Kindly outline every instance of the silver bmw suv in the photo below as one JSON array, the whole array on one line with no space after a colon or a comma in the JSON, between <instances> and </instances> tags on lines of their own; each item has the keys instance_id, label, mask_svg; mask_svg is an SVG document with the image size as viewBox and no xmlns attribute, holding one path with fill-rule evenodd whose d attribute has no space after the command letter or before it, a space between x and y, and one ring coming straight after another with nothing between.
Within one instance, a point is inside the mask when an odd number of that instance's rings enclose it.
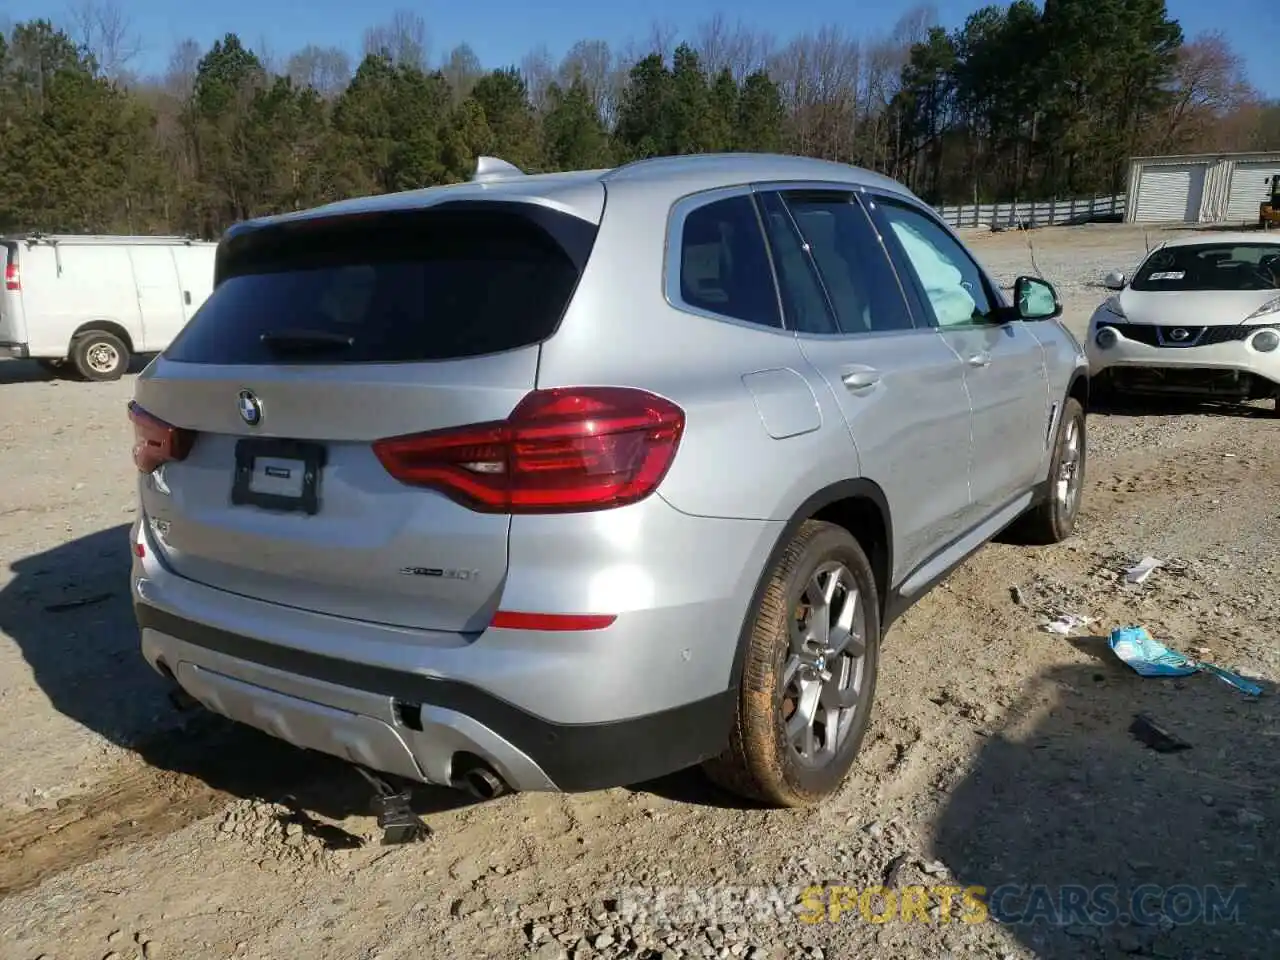
<instances>
[{"instance_id":1,"label":"silver bmw suv","mask_svg":"<svg viewBox=\"0 0 1280 960\"><path fill-rule=\"evenodd\" d=\"M471 183L365 198L235 225L219 243L214 292L172 345L141 374L131 406L141 506L133 535L132 591L145 659L208 709L375 772L492 795L505 789L578 791L633 784L700 763L719 784L773 806L814 805L841 787L868 727L881 641L891 622L973 551L1008 527L1041 544L1067 538L1078 514L1085 461L1086 356L1064 327L1052 285L1023 276L1008 299L939 217L900 184L861 169L808 159L765 155L706 155L647 160L611 169L532 176L484 157Z\"/></svg>"}]
</instances>

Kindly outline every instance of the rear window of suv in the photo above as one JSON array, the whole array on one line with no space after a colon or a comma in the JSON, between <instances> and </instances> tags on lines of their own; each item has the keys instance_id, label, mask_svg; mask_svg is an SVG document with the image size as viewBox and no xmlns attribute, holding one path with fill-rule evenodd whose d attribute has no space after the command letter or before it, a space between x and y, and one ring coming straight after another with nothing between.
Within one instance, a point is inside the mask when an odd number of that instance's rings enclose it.
<instances>
[{"instance_id":1,"label":"rear window of suv","mask_svg":"<svg viewBox=\"0 0 1280 960\"><path fill-rule=\"evenodd\" d=\"M511 350L541 342L554 332L572 296L596 229L588 221L539 207L517 212L511 206L491 203L366 216L350 215L252 229L225 239L219 250L215 290L164 354L173 361L210 364L306 364L417 362L456 359Z\"/></svg>"}]
</instances>

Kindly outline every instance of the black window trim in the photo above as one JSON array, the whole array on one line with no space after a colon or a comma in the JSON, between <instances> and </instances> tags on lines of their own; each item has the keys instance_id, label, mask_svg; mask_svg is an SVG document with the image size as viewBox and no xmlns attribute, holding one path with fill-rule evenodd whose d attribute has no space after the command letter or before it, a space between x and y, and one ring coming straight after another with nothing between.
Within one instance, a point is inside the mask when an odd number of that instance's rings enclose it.
<instances>
[{"instance_id":1,"label":"black window trim","mask_svg":"<svg viewBox=\"0 0 1280 960\"><path fill-rule=\"evenodd\" d=\"M751 184L744 183L715 188L687 195L676 201L669 211L662 269L664 300L674 309L683 313L760 332L775 334L788 334L777 274L764 226ZM744 196L750 203L755 216L758 233L769 262L777 320L775 325L766 325L705 309L688 303L683 298L680 269L685 222L692 213L713 203Z\"/></svg>"},{"instance_id":2,"label":"black window trim","mask_svg":"<svg viewBox=\"0 0 1280 960\"><path fill-rule=\"evenodd\" d=\"M1009 303L1003 292L953 229L934 212L925 206L908 198L874 190L867 190L863 197L869 217L876 226L881 241L903 283L902 273L906 272L905 285L911 288L914 300L928 322L929 328L937 331L998 329L1009 324L1015 318L1008 310ZM994 308L993 317L986 321L943 327L939 324L931 303L910 259L898 240L880 205L897 206L918 214L942 230L944 234L950 237L975 269Z\"/></svg>"},{"instance_id":3,"label":"black window trim","mask_svg":"<svg viewBox=\"0 0 1280 960\"><path fill-rule=\"evenodd\" d=\"M757 193L772 192L780 194L779 198L791 224L802 244L814 275L824 295L829 313L838 328L839 322L832 299L811 251L785 197L785 193L834 193L848 196L851 203L859 206L884 254L887 268L897 281L907 315L913 325L910 329L861 332L847 332L840 330L829 334L795 331L795 336L818 341L864 340L915 335L934 332L932 311L923 312L919 304L909 295L900 275L898 265L886 247L878 222L866 207L863 198L869 192L863 184L836 181L761 181L752 185ZM780 283L775 270L775 284Z\"/></svg>"},{"instance_id":4,"label":"black window trim","mask_svg":"<svg viewBox=\"0 0 1280 960\"><path fill-rule=\"evenodd\" d=\"M833 326L838 327L838 317L832 299L801 229L783 195L789 186L753 185L753 190L757 198L757 207L761 220L761 225L774 274L775 285L778 291L784 325L798 337L830 339L846 336L838 330L830 335L796 329L791 326L787 315L785 300L782 295L782 281L776 266L776 256L768 230L764 225L763 212L759 206L760 202L758 198L765 194L774 194L782 209L795 238L801 247L813 278L821 292L828 316Z\"/></svg>"}]
</instances>

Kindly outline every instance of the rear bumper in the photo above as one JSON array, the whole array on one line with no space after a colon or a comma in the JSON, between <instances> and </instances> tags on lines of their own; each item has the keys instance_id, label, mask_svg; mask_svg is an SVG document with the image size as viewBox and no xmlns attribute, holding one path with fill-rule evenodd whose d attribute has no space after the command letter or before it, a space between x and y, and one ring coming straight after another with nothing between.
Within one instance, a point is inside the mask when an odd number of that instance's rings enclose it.
<instances>
[{"instance_id":1,"label":"rear bumper","mask_svg":"<svg viewBox=\"0 0 1280 960\"><path fill-rule=\"evenodd\" d=\"M690 518L656 502L644 514L643 537L667 537L674 526L694 525L698 538L678 538L680 550L663 552L664 574L687 585L684 593L662 592L663 603L644 589L644 568L627 580L637 604L606 629L555 633L503 628L468 635L418 630L340 618L244 597L182 578L160 562L144 515L135 522L132 536L145 555L133 561L132 594L146 659L211 710L296 744L429 783L452 784L459 753L480 757L515 789L577 791L634 784L689 767L719 753L727 743L735 700L733 662L752 593L782 524ZM546 596L555 562L509 570L502 597L524 610ZM595 563L585 546L559 563ZM578 578L599 591L599 581Z\"/></svg>"},{"instance_id":2,"label":"rear bumper","mask_svg":"<svg viewBox=\"0 0 1280 960\"><path fill-rule=\"evenodd\" d=\"M544 720L470 685L327 658L220 631L139 603L135 604L146 661L215 713L257 728L297 746L338 756L380 771L427 783L449 785L454 781L459 753L484 759L513 789L524 791L584 791L638 783L699 763L723 750L733 710L733 691L649 716L594 724L559 724Z\"/></svg>"}]
</instances>

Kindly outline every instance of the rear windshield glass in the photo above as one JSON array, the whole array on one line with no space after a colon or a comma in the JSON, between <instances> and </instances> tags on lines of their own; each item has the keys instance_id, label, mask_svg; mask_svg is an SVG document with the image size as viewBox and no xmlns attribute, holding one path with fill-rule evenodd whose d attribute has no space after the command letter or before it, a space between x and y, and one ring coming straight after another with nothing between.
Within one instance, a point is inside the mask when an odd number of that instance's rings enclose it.
<instances>
[{"instance_id":1,"label":"rear windshield glass","mask_svg":"<svg viewBox=\"0 0 1280 960\"><path fill-rule=\"evenodd\" d=\"M1131 284L1132 289L1142 291L1255 291L1280 289L1280 244L1198 244L1163 249L1155 252L1140 267Z\"/></svg>"},{"instance_id":2,"label":"rear windshield glass","mask_svg":"<svg viewBox=\"0 0 1280 960\"><path fill-rule=\"evenodd\" d=\"M455 359L515 349L536 343L552 335L571 297L579 276L578 262L545 229L519 213L472 210L465 212L423 211L266 228L232 237L219 251L217 287L164 354L174 361L212 364L381 363ZM539 209L535 216L572 221L559 225L577 249L594 226L576 218Z\"/></svg>"}]
</instances>

